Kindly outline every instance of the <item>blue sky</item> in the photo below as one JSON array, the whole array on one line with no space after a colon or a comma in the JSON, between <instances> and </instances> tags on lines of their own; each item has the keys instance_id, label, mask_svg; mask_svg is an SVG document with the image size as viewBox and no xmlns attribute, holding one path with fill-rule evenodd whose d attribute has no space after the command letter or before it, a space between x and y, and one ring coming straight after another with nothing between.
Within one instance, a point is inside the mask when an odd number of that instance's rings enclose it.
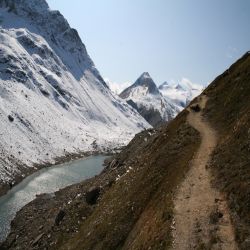
<instances>
[{"instance_id":1,"label":"blue sky","mask_svg":"<svg viewBox=\"0 0 250 250\"><path fill-rule=\"evenodd\" d=\"M142 72L148 71L157 84L167 81L179 81L183 78L187 78L196 83L205 84L212 81L217 75L221 73L238 58L250 49L250 1L246 0L171 0L83 0L47 0L51 8L59 10L66 18L72 27L77 29L88 51L96 66L104 78L108 78L116 83L134 82Z\"/></svg>"}]
</instances>

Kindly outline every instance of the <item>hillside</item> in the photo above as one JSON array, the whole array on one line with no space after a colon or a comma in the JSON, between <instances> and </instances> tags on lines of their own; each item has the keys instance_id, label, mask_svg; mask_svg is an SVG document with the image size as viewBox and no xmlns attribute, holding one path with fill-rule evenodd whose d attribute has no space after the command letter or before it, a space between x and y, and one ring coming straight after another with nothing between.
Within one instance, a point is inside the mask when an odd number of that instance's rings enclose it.
<instances>
[{"instance_id":1,"label":"hillside","mask_svg":"<svg viewBox=\"0 0 250 250\"><path fill-rule=\"evenodd\" d=\"M51 11L45 0L0 0L0 126L1 130L0 137L0 194L3 186L7 187L11 186L41 165L54 163L60 158L85 152L102 151L108 151L126 144L133 138L134 134L150 126L140 115L125 102L112 94L96 68L78 34L76 30L72 29L64 17L57 11Z\"/></svg>"},{"instance_id":2,"label":"hillside","mask_svg":"<svg viewBox=\"0 0 250 250\"><path fill-rule=\"evenodd\" d=\"M250 247L250 182L250 92L250 53L248 52L240 59L214 81L204 92L209 98L205 112L205 117L218 132L218 145L212 155L212 160L211 169L214 177L213 184L217 187L225 194L233 221L235 227L236 239L239 244L240 249L249 249Z\"/></svg>"},{"instance_id":3,"label":"hillside","mask_svg":"<svg viewBox=\"0 0 250 250\"><path fill-rule=\"evenodd\" d=\"M12 232L3 246L8 249L15 249L18 245L28 250L30 242L36 239L39 234L43 233L36 243L38 248L64 249L169 249L175 244L176 249L183 249L181 241L190 240L190 246L185 245L185 249L237 249L249 249L250 245L249 237L250 227L249 221L250 159L249 129L250 125L250 53L248 53L212 82L210 86L170 123L156 129L152 129L138 134L122 152L109 161L108 165L102 174L90 180L57 192L55 198L42 196L32 202L23 209L12 224ZM101 192L94 203L87 203L86 196L89 190L100 187ZM185 236L181 237L181 232L188 224L182 225L177 210L182 208L185 220L192 226L185 229ZM58 226L54 226L54 219L60 208L65 211L65 216ZM208 199L203 196L200 188L207 190L204 194L209 194ZM46 218L46 226L38 230L39 226L44 224ZM184 198L186 188L189 193ZM26 222L26 217L31 220Z\"/></svg>"}]
</instances>

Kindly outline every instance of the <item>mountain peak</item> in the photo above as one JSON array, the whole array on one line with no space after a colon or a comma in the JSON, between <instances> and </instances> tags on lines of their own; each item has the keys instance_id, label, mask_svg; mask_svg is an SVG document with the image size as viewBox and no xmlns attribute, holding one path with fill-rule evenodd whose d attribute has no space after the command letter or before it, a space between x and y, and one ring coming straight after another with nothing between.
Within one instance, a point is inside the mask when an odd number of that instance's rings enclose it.
<instances>
[{"instance_id":1,"label":"mountain peak","mask_svg":"<svg viewBox=\"0 0 250 250\"><path fill-rule=\"evenodd\" d=\"M158 88L157 87L155 83L151 77L148 72L144 72L136 81L131 87L136 87L140 86L147 87L148 89L148 93L151 94L159 94Z\"/></svg>"},{"instance_id":2,"label":"mountain peak","mask_svg":"<svg viewBox=\"0 0 250 250\"><path fill-rule=\"evenodd\" d=\"M121 99L126 99L128 103L140 113L145 119L147 121L153 126L157 126L160 124L170 120L180 111L178 107L174 105L171 101L166 98L164 98L155 83L151 77L148 72L143 72L140 76L135 82L134 84L124 90L120 95Z\"/></svg>"},{"instance_id":3,"label":"mountain peak","mask_svg":"<svg viewBox=\"0 0 250 250\"><path fill-rule=\"evenodd\" d=\"M105 83L88 54L85 46L82 42L77 30L71 28L68 22L60 12L56 10L51 10L46 0L0 0L0 8L3 8L6 13L1 23L1 26L6 29L15 28L28 29L28 26L32 25L32 34L34 30L38 30L40 35L42 35L45 39L47 44L54 50L57 57L64 63L67 68L74 76L78 81L87 71L94 74L101 84L107 87ZM29 37L27 38L20 38L28 41ZM58 49L59 44L62 49ZM13 21L10 22L10 16ZM20 22L19 18L24 20Z\"/></svg>"},{"instance_id":4,"label":"mountain peak","mask_svg":"<svg viewBox=\"0 0 250 250\"><path fill-rule=\"evenodd\" d=\"M19 13L26 12L30 12L34 13L34 12L38 13L42 13L49 10L49 7L46 1L47 0L5 0L3 1L4 0L0 1L0 7L6 7L10 9L8 10L21 14Z\"/></svg>"},{"instance_id":5,"label":"mountain peak","mask_svg":"<svg viewBox=\"0 0 250 250\"><path fill-rule=\"evenodd\" d=\"M149 73L148 72L144 72L140 77L141 78L151 78L152 79Z\"/></svg>"},{"instance_id":6,"label":"mountain peak","mask_svg":"<svg viewBox=\"0 0 250 250\"><path fill-rule=\"evenodd\" d=\"M145 91L146 88L146 91L147 92L143 91L144 95L145 93L150 94L157 95L159 94L160 96L160 93L155 83L151 77L148 72L145 72L140 75L140 76L136 81L136 82L129 87L124 90L120 95L120 97L124 99L128 98L133 91L135 89L139 87L143 87Z\"/></svg>"}]
</instances>

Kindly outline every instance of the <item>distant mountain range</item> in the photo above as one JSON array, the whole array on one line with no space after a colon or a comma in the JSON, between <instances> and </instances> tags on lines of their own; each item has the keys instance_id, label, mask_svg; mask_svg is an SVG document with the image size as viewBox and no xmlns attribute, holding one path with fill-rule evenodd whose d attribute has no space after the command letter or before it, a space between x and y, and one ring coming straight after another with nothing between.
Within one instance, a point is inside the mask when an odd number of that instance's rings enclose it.
<instances>
[{"instance_id":1,"label":"distant mountain range","mask_svg":"<svg viewBox=\"0 0 250 250\"><path fill-rule=\"evenodd\" d=\"M170 99L181 109L186 107L194 97L198 96L202 91L205 87L200 85L191 83L187 81L175 84L171 84L167 82L165 82L159 86L159 91L164 95L162 96L167 97Z\"/></svg>"},{"instance_id":2,"label":"distant mountain range","mask_svg":"<svg viewBox=\"0 0 250 250\"><path fill-rule=\"evenodd\" d=\"M170 84L166 82L157 87L155 83L151 77L148 72L144 72L136 81L136 82L121 92L120 97L125 100L134 108L153 126L157 126L174 118L182 109L186 107L191 100L196 96L200 94L202 90L202 86L194 84L188 83Z\"/></svg>"}]
</instances>

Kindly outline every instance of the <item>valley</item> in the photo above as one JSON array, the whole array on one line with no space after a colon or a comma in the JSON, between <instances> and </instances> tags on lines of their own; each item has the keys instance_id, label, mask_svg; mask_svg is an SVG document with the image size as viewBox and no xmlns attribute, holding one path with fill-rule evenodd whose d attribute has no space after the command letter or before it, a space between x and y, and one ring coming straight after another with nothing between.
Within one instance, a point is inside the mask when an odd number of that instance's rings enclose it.
<instances>
[{"instance_id":1,"label":"valley","mask_svg":"<svg viewBox=\"0 0 250 250\"><path fill-rule=\"evenodd\" d=\"M15 249L18 245L26 249L35 241L35 248L66 249L169 249L199 249L204 246L210 249L248 249L249 226L248 222L249 208L243 204L248 200L249 180L248 174L249 160L249 141L247 135L249 128L249 93L249 86L246 80L249 76L250 54L246 54L220 76L216 78L210 86L173 120L169 124L141 132L120 153L113 156L106 163L107 165L101 174L84 182L71 186L57 192L53 198L39 197L24 207L17 215L12 224L12 232L2 245L3 249ZM95 204L88 203L86 199L88 192L95 189L101 189ZM55 225L55 218L61 208L66 213L60 224ZM236 84L242 88L229 88L228 83L235 84L233 79L238 79L239 74L241 78ZM243 115L240 121L230 114L236 113ZM231 119L221 120L221 112L227 115ZM248 102L234 102L240 96ZM233 172L227 168L229 161L234 167ZM45 227L40 227L44 222L44 216L48 222ZM33 218L30 222L26 223L24 218ZM195 107L198 102L201 108ZM219 91L222 87L225 91ZM39 240L35 240L42 234Z\"/></svg>"},{"instance_id":2,"label":"valley","mask_svg":"<svg viewBox=\"0 0 250 250\"><path fill-rule=\"evenodd\" d=\"M107 67L117 78L124 71L133 79L148 67L154 78L147 72L142 73L133 84L129 83L119 94L115 93L103 77L96 67L78 33L59 11L51 9L46 0L0 0L0 229L0 250L133 250L250 250L250 51L235 59L241 52L232 46L224 47L231 40L225 38L223 46L206 53L204 41L197 44L192 35L174 34L160 49L161 36L153 36L159 32L163 32L168 23L174 27L179 18L175 14L172 22L161 23L172 15L165 15L168 8L161 8L158 3L154 3L154 8L149 8L145 2L138 7L138 1L122 9L120 15L113 11L111 15L105 16L112 7L119 11L119 4L108 4L100 8L87 8L89 2L85 2L80 16L89 20L80 25L94 36L94 44L101 50L90 50L100 65ZM116 41L123 56L118 60L118 52L111 46L111 33L118 34L132 20L124 13L129 10L137 19L129 29L137 32L128 40L122 32ZM105 46L112 47L112 53L106 56L104 66L96 52L105 55ZM196 14L190 19L181 19L181 32L185 23L196 27L200 22L191 23ZM213 67L213 73L223 72L208 84L206 77ZM226 35L208 20L204 23L210 27L204 38L214 29ZM173 38L176 55L167 49ZM193 83L201 76L205 78L202 84ZM194 77L194 82L184 77L188 72ZM93 17L87 15L92 11L99 14ZM156 11L161 17L150 18ZM95 20L99 20L97 28L93 29ZM181 80L173 80L167 72ZM114 25L115 29L109 33L108 28ZM60 6L69 3L60 0ZM135 59L124 65L130 57ZM201 40L202 34L194 37ZM146 33L139 31L139 25ZM243 19L249 16L241 14ZM104 37L103 31L109 35ZM110 55L115 53L115 59ZM152 51L159 51L152 55Z\"/></svg>"}]
</instances>

